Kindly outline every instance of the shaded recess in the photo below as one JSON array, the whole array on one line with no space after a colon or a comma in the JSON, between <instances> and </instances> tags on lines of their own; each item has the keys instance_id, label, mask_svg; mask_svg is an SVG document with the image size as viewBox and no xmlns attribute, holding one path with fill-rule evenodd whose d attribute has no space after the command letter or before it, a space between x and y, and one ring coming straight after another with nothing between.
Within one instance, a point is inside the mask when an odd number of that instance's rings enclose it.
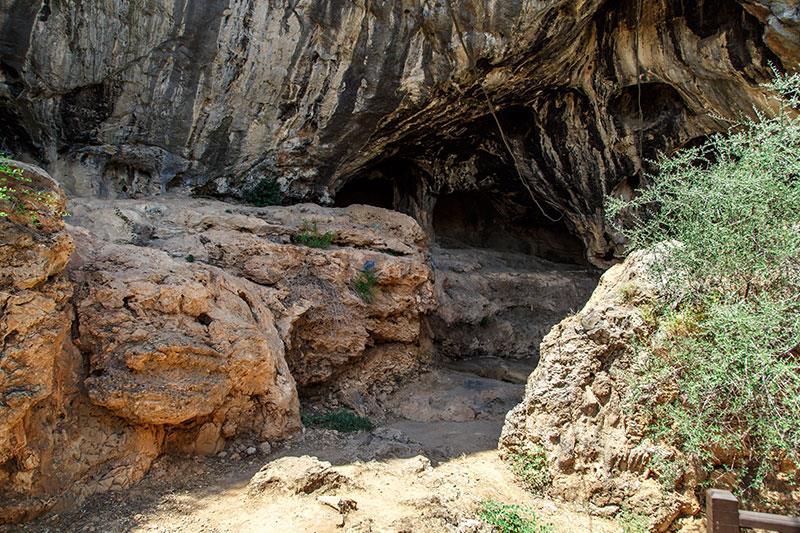
<instances>
[{"instance_id":1,"label":"shaded recess","mask_svg":"<svg viewBox=\"0 0 800 533\"><path fill-rule=\"evenodd\" d=\"M555 261L579 264L585 264L585 249L581 240L571 234L563 222L542 221L527 210L515 215L504 214L504 209L507 205L507 200L480 192L462 192L439 196L433 214L433 221L436 244L445 248L464 248L471 247L532 255Z\"/></svg>"},{"instance_id":2,"label":"shaded recess","mask_svg":"<svg viewBox=\"0 0 800 533\"><path fill-rule=\"evenodd\" d=\"M638 86L634 85L623 88L609 102L609 112L617 129L622 132L644 136L642 140L645 158L653 158L658 152L668 148L670 142L681 137L681 128L686 119L691 113L683 98L677 90L668 84L659 82L651 82Z\"/></svg>"},{"instance_id":3,"label":"shaded recess","mask_svg":"<svg viewBox=\"0 0 800 533\"><path fill-rule=\"evenodd\" d=\"M366 176L349 181L336 195L334 205L337 207L345 207L356 204L361 204L390 209L395 209L394 194L395 196L394 185L389 179L382 176Z\"/></svg>"}]
</instances>

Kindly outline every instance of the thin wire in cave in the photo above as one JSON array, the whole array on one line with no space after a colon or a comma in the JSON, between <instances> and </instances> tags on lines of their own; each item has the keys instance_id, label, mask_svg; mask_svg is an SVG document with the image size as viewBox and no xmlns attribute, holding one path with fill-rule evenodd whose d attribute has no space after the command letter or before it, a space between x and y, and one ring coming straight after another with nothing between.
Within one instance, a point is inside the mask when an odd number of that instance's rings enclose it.
<instances>
[{"instance_id":1,"label":"thin wire in cave","mask_svg":"<svg viewBox=\"0 0 800 533\"><path fill-rule=\"evenodd\" d=\"M513 150L508 141L499 118L496 113L494 104L488 92L479 80L480 75L476 67L476 62L472 53L464 40L463 33L454 11L451 0L446 0L449 15L454 25L460 43L468 60L469 66L473 73L496 125L502 141L512 160L519 179L529 194L532 200L543 216L552 222L560 222L564 217L564 213L560 212L559 218L554 218L547 213L537 199L532 189L524 177L518 160ZM560 209L551 202L547 202L556 210Z\"/></svg>"},{"instance_id":2,"label":"thin wire in cave","mask_svg":"<svg viewBox=\"0 0 800 533\"><path fill-rule=\"evenodd\" d=\"M636 80L637 88L637 93L639 120L638 143L638 152L640 159L643 157L644 116L642 102L642 73L640 53L641 26L642 10L642 0L637 0L636 23L636 29L634 37L635 41Z\"/></svg>"}]
</instances>

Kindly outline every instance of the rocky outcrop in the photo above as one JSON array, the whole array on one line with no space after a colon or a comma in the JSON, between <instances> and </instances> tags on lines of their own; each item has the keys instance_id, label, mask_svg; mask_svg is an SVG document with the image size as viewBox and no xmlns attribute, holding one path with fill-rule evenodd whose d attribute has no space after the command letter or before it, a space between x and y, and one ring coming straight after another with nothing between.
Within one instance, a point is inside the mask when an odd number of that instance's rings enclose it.
<instances>
[{"instance_id":1,"label":"rocky outcrop","mask_svg":"<svg viewBox=\"0 0 800 533\"><path fill-rule=\"evenodd\" d=\"M266 311L259 307L261 300L274 318L292 375L301 389L309 392L335 384L336 389L362 392L414 370L430 353L421 317L433 307L432 273L426 261L426 236L412 218L401 214L367 206L353 206L346 209L329 209L309 204L283 208L249 208L212 201L161 198L139 201L73 200L71 222L84 227L107 242L128 243L128 256L157 254L188 273L206 269L222 279L238 278L238 282L257 289L257 297L232 285L222 292L240 295L238 305L250 305L254 315ZM196 305L175 329L207 327L224 331L229 325L206 309ZM125 315L133 320L152 297L146 289L140 297L128 292ZM203 280L187 276L170 301L192 301L179 295L204 290ZM128 259L127 275L147 277L148 260ZM374 275L374 286L364 287L368 294L358 293L355 280L367 269ZM326 237L331 240L314 247L301 244L303 237ZM149 288L154 291L165 283L160 279ZM177 338L167 344L181 344ZM136 342L151 342L143 337ZM92 287L100 284L87 280Z\"/></svg>"},{"instance_id":2,"label":"rocky outcrop","mask_svg":"<svg viewBox=\"0 0 800 533\"><path fill-rule=\"evenodd\" d=\"M630 298L630 294L637 294L639 298L654 298L654 292L645 272L652 256L638 251L624 263L609 270L590 300L579 313L564 320L547 335L542 343L540 364L530 376L523 401L507 415L500 445L505 454L544 454L552 483L548 490L550 495L559 499L587 504L594 513L609 516L623 510L628 513L648 517L654 530L664 531L678 516L695 513L700 508L694 493L698 480L677 478L686 491L682 494L667 487L667 483L653 476L653 460L675 458L676 450L650 441L644 437L648 424L627 401L628 383L636 361L636 338L649 332L641 311Z\"/></svg>"},{"instance_id":3,"label":"rocky outcrop","mask_svg":"<svg viewBox=\"0 0 800 533\"><path fill-rule=\"evenodd\" d=\"M158 454L168 450L202 453L215 453L229 437L248 435L269 440L284 438L300 427L296 389L284 359L284 348L268 309L259 296L258 287L212 268L190 267L172 261L167 254L103 242L82 231L64 227L65 200L59 186L40 169L19 165L22 175L3 175L4 185L12 189L9 202L0 202L2 238L0 255L0 523L20 521L49 509L74 505L93 493L125 488L143 477Z\"/></svg>"},{"instance_id":4,"label":"rocky outcrop","mask_svg":"<svg viewBox=\"0 0 800 533\"><path fill-rule=\"evenodd\" d=\"M20 176L2 175L2 187L24 190L26 195L0 202L0 283L0 418L0 485L23 486L31 482L31 472L39 466L40 459L34 451L28 449L28 423L36 406L51 396L58 387L56 376L57 362L70 333L70 312L69 299L72 294L72 286L62 273L73 249L73 241L65 230L58 213L64 209L64 197L58 185L48 176L29 166ZM37 201L32 206L30 200L37 193L45 194L52 204ZM43 227L37 228L33 221L41 215L45 221ZM31 180L22 189L22 180ZM20 200L23 205L17 205L11 200Z\"/></svg>"},{"instance_id":5,"label":"rocky outcrop","mask_svg":"<svg viewBox=\"0 0 800 533\"><path fill-rule=\"evenodd\" d=\"M213 454L234 438L263 445L286 438L300 427L297 385L304 391L327 390L333 383L352 403L420 366L430 354L421 317L432 306L432 274L426 262L425 234L411 218L368 206L333 210L311 205L258 210L208 201L162 198L157 201L117 201L77 200L70 205L70 226L64 227L65 198L56 184L42 171L31 169L26 173L32 197L46 200L38 208L0 218L4 236L0 249L0 431L0 522L15 522L54 508L70 506L94 493L125 488L143 477L156 457L165 452ZM319 230L329 234L334 245L317 249L299 243ZM362 287L356 283L365 271L372 275Z\"/></svg>"},{"instance_id":6,"label":"rocky outcrop","mask_svg":"<svg viewBox=\"0 0 800 533\"><path fill-rule=\"evenodd\" d=\"M763 101L768 60L791 68L798 63L798 6L789 0L618 1L451 0L445 1L365 2L233 0L127 2L28 2L1 0L0 21L5 36L0 46L0 114L5 124L0 145L45 163L75 194L120 197L147 195L174 188L193 187L215 194L240 196L262 180L276 180L290 197L332 201L351 184L369 183L388 192L384 201L413 215L428 228L439 196L474 190L497 201L507 222L548 226L555 220L583 242L588 259L606 267L617 253L617 242L603 221L603 195L629 192L639 183L645 159L697 140L728 125L721 118ZM501 139L483 93L489 94L506 135Z\"/></svg>"},{"instance_id":7,"label":"rocky outcrop","mask_svg":"<svg viewBox=\"0 0 800 533\"><path fill-rule=\"evenodd\" d=\"M164 432L153 426L132 426L91 403L82 389L85 371L83 358L72 342L74 312L70 303L75 288L64 271L74 246L61 218L65 208L65 199L59 186L40 169L18 164L24 170L21 176L4 176L5 184L14 190L12 200L0 207L8 216L0 217L0 336L3 345L0 354L0 523L19 521L60 504L71 504L95 492L123 487L142 477L159 451Z\"/></svg>"},{"instance_id":8,"label":"rocky outcrop","mask_svg":"<svg viewBox=\"0 0 800 533\"><path fill-rule=\"evenodd\" d=\"M483 356L495 356L514 359L530 359L532 368L538 355L541 340L564 316L579 309L586 301L597 284L598 273L594 268L555 263L524 254L476 248L446 249L438 248L432 253L436 271L436 311L430 318L431 329L440 354L455 359Z\"/></svg>"},{"instance_id":9,"label":"rocky outcrop","mask_svg":"<svg viewBox=\"0 0 800 533\"><path fill-rule=\"evenodd\" d=\"M77 287L76 302L78 345L88 362L88 377L83 381L90 401L136 426L167 426L167 447L191 453L216 453L230 437L248 435L260 441L281 439L299 428L297 392L284 357L284 347L260 287L211 267L174 261L166 253L100 241L84 231L73 229L78 248L69 273Z\"/></svg>"}]
</instances>

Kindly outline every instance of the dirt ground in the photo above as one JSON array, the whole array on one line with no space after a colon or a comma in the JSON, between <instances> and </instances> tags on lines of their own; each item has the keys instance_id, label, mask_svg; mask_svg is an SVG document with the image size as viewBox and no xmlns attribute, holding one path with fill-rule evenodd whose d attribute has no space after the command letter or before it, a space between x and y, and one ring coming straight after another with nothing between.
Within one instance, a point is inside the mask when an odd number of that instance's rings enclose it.
<instances>
[{"instance_id":1,"label":"dirt ground","mask_svg":"<svg viewBox=\"0 0 800 533\"><path fill-rule=\"evenodd\" d=\"M96 496L73 512L48 515L15 530L37 532L296 532L467 532L492 531L476 518L479 503L486 500L530 506L542 521L552 524L557 532L622 532L616 523L587 515L583 510L532 496L516 480L495 449L505 414L522 396L524 385L479 376L471 367L434 370L398 390L388 402L386 416L375 430L346 434L324 429L307 429L289 442L274 446L270 454L254 450L250 443L235 443L219 457L162 457L143 481L127 491ZM326 473L335 473L336 484L320 483L299 491L277 484L265 490L254 490L251 480L268 464L280 479L290 479L298 473L285 464L316 463L308 459L278 459L318 457ZM341 512L332 505L339 501L356 508ZM301 471L299 478L310 474Z\"/></svg>"}]
</instances>

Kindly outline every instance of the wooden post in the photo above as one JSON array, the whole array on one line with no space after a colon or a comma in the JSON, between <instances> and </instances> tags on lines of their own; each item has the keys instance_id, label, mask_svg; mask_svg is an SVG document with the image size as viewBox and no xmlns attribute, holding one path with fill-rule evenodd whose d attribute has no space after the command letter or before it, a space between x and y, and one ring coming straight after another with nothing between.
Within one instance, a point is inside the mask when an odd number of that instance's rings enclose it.
<instances>
[{"instance_id":1,"label":"wooden post","mask_svg":"<svg viewBox=\"0 0 800 533\"><path fill-rule=\"evenodd\" d=\"M715 489L709 489L706 494L707 523L708 533L740 533L739 510L739 503L736 497L730 491Z\"/></svg>"}]
</instances>

